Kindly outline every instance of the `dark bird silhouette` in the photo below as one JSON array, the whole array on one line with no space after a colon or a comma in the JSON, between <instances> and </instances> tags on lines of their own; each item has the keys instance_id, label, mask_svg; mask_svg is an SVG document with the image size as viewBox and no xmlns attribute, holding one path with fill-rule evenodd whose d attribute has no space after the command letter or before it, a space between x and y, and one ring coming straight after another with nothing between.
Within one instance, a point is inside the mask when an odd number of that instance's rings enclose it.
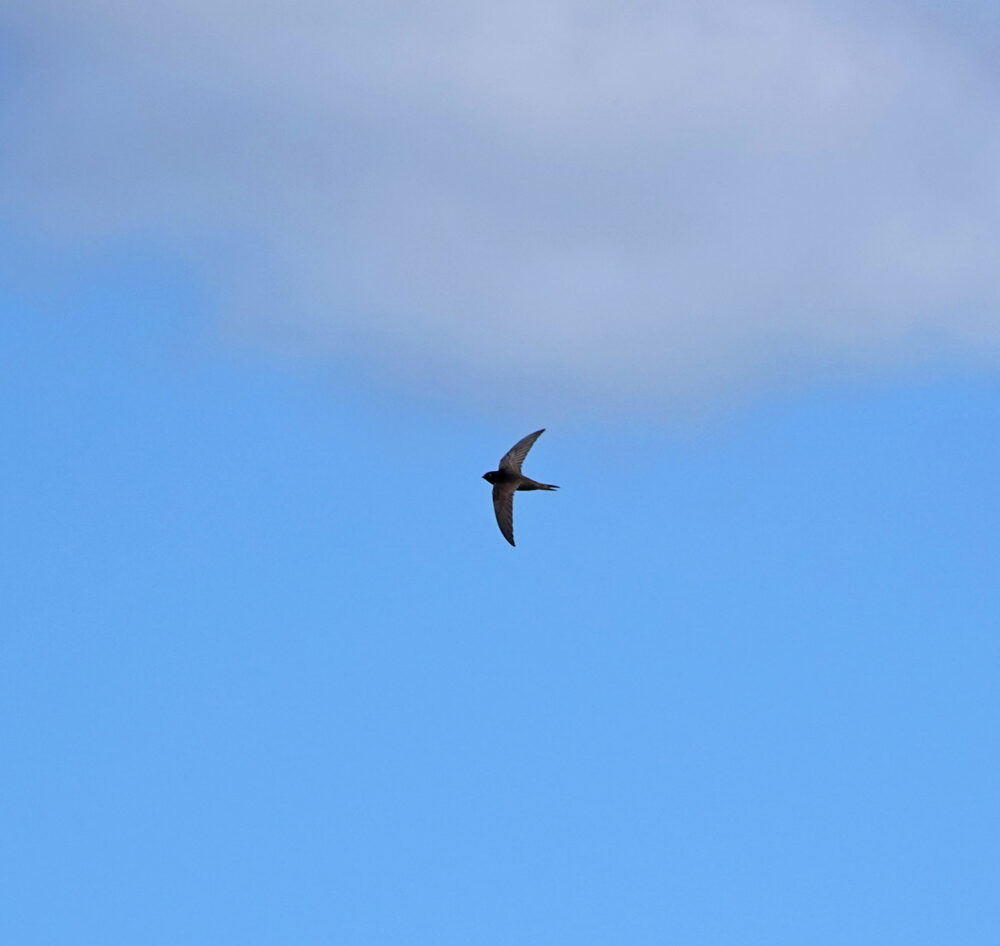
<instances>
[{"instance_id":1,"label":"dark bird silhouette","mask_svg":"<svg viewBox=\"0 0 1000 946\"><path fill-rule=\"evenodd\" d=\"M500 461L498 470L484 474L483 478L493 485L493 502L498 526L505 539L513 546L515 545L513 534L513 499L515 491L544 490L557 490L558 486L540 483L521 474L521 466L528 452L538 437L544 432L544 427L518 441Z\"/></svg>"}]
</instances>

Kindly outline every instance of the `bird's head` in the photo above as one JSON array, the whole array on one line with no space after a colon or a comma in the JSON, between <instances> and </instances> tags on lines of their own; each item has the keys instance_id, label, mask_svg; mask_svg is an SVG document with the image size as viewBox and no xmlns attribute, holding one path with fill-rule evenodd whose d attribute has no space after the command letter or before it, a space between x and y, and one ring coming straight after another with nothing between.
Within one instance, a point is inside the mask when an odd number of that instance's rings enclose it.
<instances>
[{"instance_id":1,"label":"bird's head","mask_svg":"<svg viewBox=\"0 0 1000 946\"><path fill-rule=\"evenodd\" d=\"M483 479L492 484L496 481L497 474L496 471L492 471L483 475Z\"/></svg>"}]
</instances>

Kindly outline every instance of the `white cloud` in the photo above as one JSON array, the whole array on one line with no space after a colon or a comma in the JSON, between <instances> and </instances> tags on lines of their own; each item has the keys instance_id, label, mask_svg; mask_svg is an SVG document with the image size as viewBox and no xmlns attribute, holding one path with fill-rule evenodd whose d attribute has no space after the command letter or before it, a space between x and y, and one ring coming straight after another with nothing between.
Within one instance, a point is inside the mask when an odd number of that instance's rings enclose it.
<instances>
[{"instance_id":1,"label":"white cloud","mask_svg":"<svg viewBox=\"0 0 1000 946\"><path fill-rule=\"evenodd\" d=\"M70 240L153 234L200 250L221 238L230 249L204 256L205 271L224 299L229 330L302 350L361 353L380 369L488 391L505 381L585 400L613 389L683 401L839 366L886 364L945 347L974 356L1000 350L1000 87L973 43L954 30L944 39L895 8L830 7L800 2L573 3L548 0L494 5L186 0L66 4L37 0L8 21L24 51L6 114L3 202L19 216Z\"/></svg>"}]
</instances>

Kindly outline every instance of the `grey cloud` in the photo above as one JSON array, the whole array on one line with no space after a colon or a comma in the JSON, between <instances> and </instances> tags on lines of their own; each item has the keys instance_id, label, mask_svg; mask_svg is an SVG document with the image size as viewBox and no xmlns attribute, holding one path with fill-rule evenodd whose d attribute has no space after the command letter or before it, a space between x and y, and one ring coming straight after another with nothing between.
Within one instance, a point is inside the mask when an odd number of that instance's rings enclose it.
<instances>
[{"instance_id":1,"label":"grey cloud","mask_svg":"<svg viewBox=\"0 0 1000 946\"><path fill-rule=\"evenodd\" d=\"M3 159L3 203L18 217L69 241L145 233L199 248L207 276L221 294L227 330L283 348L354 355L401 376L488 390L507 382L586 401L612 391L688 402L841 366L873 369L945 348L979 358L1000 354L1000 89L971 38L953 30L945 39L898 7L838 8L800 2L631 4L535 2L497 5L189 2L51 4L40 0L7 20L25 50L3 120L12 147ZM215 236L228 249L203 255Z\"/></svg>"}]
</instances>

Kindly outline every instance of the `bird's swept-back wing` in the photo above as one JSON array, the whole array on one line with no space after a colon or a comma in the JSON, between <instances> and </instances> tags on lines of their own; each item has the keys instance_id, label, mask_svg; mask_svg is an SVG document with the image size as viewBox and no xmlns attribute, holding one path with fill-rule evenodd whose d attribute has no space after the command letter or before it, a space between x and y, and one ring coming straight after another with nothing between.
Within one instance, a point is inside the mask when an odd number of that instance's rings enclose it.
<instances>
[{"instance_id":1,"label":"bird's swept-back wing","mask_svg":"<svg viewBox=\"0 0 1000 946\"><path fill-rule=\"evenodd\" d=\"M512 484L498 484L493 486L492 494L496 518L501 532L506 540L513 546L515 545L513 534L513 500L515 489Z\"/></svg>"},{"instance_id":2,"label":"bird's swept-back wing","mask_svg":"<svg viewBox=\"0 0 1000 946\"><path fill-rule=\"evenodd\" d=\"M529 450L540 435L544 432L543 428L523 438L500 460L499 471L514 473L520 473L522 464Z\"/></svg>"}]
</instances>

